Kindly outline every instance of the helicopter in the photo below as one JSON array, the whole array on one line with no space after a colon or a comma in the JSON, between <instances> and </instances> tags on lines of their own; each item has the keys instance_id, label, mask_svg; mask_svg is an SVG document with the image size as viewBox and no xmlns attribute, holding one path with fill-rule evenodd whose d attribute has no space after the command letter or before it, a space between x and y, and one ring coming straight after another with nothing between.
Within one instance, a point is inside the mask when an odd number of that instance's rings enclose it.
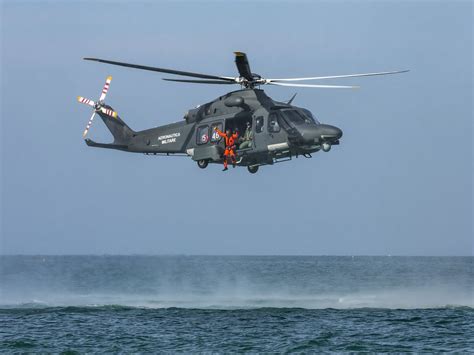
<instances>
[{"instance_id":1,"label":"helicopter","mask_svg":"<svg viewBox=\"0 0 474 355\"><path fill-rule=\"evenodd\" d=\"M93 108L93 113L83 133L86 144L91 147L114 149L128 152L143 153L147 155L187 156L197 163L198 167L204 169L211 163L223 163L224 141L217 131L243 132L247 130L249 141L242 150L237 144L235 166L246 167L253 175L262 166L288 161L300 157L311 158L312 154L320 151L329 152L334 145L339 145L343 133L340 128L319 122L308 109L292 105L296 93L286 102L277 101L269 97L260 87L266 85L307 88L358 89L358 86L325 85L313 84L301 84L299 81L347 78L396 74L409 72L405 70L343 75L272 79L267 79L251 71L247 55L242 52L234 52L238 76L219 76L140 65L95 58L82 58L85 60L138 69L194 78L190 79L165 78L162 80L183 83L229 85L240 85L240 89L225 94L209 102L186 111L183 119L177 122L136 132L129 127L112 107L104 103L112 78L108 76L98 102L79 96L78 101ZM86 137L97 113L115 138L112 143L98 143Z\"/></svg>"}]
</instances>

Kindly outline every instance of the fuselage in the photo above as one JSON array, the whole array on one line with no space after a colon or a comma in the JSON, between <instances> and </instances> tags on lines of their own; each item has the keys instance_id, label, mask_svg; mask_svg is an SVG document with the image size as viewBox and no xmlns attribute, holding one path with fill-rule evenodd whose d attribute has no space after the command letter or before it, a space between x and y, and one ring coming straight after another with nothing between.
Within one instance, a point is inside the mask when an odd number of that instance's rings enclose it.
<instances>
[{"instance_id":1,"label":"fuselage","mask_svg":"<svg viewBox=\"0 0 474 355\"><path fill-rule=\"evenodd\" d=\"M275 159L279 159L294 155L305 155L323 149L325 145L339 144L342 132L339 128L319 123L308 110L285 103L275 101L266 95L264 91L259 89L243 89L226 94L210 102L187 111L182 121L134 133L126 145L126 151L150 154L186 154L197 161L204 160L216 162L222 159L223 142L214 134L214 128L224 131L228 129L238 130L242 136L249 122L253 137L251 146L240 153L240 165L265 164L272 164Z\"/></svg>"},{"instance_id":2,"label":"fuselage","mask_svg":"<svg viewBox=\"0 0 474 355\"><path fill-rule=\"evenodd\" d=\"M262 89L243 89L226 94L208 103L189 110L181 121L158 127L136 132L130 129L119 117L114 119L98 112L115 137L114 144L100 144L86 139L87 145L105 148L117 149L130 152L150 154L186 154L196 161L203 163L221 162L224 149L224 142L213 129L237 131L241 137L250 126L252 139L245 149L237 149L240 165L246 166L265 165L300 155L307 156L320 150L328 151L332 145L338 144L343 132L338 127L322 124L315 119L309 110L271 99Z\"/></svg>"}]
</instances>

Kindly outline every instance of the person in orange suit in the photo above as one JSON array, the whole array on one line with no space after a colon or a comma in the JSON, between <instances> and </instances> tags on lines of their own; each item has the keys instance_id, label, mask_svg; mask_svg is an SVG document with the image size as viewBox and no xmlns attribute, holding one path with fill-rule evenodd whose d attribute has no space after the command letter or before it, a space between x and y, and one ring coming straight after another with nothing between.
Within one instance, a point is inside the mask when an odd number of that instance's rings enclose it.
<instances>
[{"instance_id":1,"label":"person in orange suit","mask_svg":"<svg viewBox=\"0 0 474 355\"><path fill-rule=\"evenodd\" d=\"M223 171L229 170L228 169L228 160L230 156L233 166L234 168L236 164L235 150L236 148L235 142L236 143L238 136L238 132L236 131L235 130L232 134L230 129L226 129L226 134L221 131L216 127L213 129L217 132L219 136L224 138L225 140L224 163L224 167Z\"/></svg>"}]
</instances>

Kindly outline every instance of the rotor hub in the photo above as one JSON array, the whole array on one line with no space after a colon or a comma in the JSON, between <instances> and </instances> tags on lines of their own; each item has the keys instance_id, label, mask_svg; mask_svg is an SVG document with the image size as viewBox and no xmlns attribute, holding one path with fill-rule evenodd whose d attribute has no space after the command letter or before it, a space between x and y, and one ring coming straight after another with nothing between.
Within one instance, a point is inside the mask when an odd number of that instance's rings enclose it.
<instances>
[{"instance_id":1,"label":"rotor hub","mask_svg":"<svg viewBox=\"0 0 474 355\"><path fill-rule=\"evenodd\" d=\"M95 110L98 111L104 106L104 102L102 101L97 101L94 106Z\"/></svg>"}]
</instances>

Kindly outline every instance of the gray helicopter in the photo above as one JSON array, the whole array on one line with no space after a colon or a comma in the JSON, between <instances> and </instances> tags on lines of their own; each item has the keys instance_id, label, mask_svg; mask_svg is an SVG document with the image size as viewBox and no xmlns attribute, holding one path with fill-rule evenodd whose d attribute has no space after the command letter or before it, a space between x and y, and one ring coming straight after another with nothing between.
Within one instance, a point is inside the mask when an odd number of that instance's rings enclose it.
<instances>
[{"instance_id":1,"label":"gray helicopter","mask_svg":"<svg viewBox=\"0 0 474 355\"><path fill-rule=\"evenodd\" d=\"M227 93L212 101L187 111L181 121L137 132L133 131L119 116L115 110L104 102L112 77L108 77L98 102L79 96L78 101L93 107L94 111L83 134L85 141L88 146L155 155L183 155L191 157L200 168L206 168L209 163L222 163L224 159L225 142L215 129L222 131L239 132L240 137L237 142L235 166L245 166L250 173L256 173L261 166L287 161L300 156L311 158L313 153L320 151L329 152L333 145L338 145L342 136L342 130L334 126L320 123L309 110L292 105L295 95L287 102L274 101L259 86L270 85L290 87L355 89L359 86L342 86L293 83L301 81L371 76L403 73L409 70L345 75L293 78L266 79L257 74L251 72L246 53L235 52L235 62L239 73L238 77L218 76L139 65L94 58L83 58L86 60L139 69L196 78L198 79L174 79L166 78L162 80L187 83L229 85L236 84L241 86L240 90ZM96 114L99 115L114 137L113 144L98 143L86 137ZM240 150L244 132L247 140Z\"/></svg>"}]
</instances>

